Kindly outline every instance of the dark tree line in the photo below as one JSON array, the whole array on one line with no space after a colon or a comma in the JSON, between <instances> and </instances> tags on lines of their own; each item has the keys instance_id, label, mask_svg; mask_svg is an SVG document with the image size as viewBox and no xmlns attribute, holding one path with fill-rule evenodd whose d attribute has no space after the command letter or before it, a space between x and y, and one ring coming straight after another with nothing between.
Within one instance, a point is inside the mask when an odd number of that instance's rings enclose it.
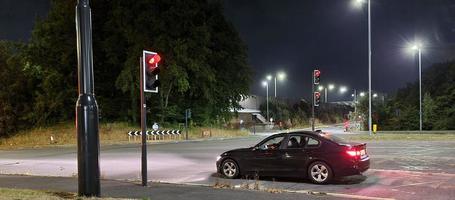
<instances>
[{"instance_id":1,"label":"dark tree line","mask_svg":"<svg viewBox=\"0 0 455 200\"><path fill-rule=\"evenodd\" d=\"M285 128L290 128L298 126L306 126L310 125L310 120L312 116L312 109L311 101L307 101L303 99L298 102L292 102L281 99L270 98L269 103L269 117L274 119L275 123L282 122ZM346 106L328 103L321 103L315 110L315 117L316 123L332 124L337 123L341 123L347 116L353 109L348 106ZM261 115L265 117L267 116L267 105L264 101L260 106Z\"/></svg>"},{"instance_id":2,"label":"dark tree line","mask_svg":"<svg viewBox=\"0 0 455 200\"><path fill-rule=\"evenodd\" d=\"M455 61L435 64L422 72L422 90L423 130L455 130ZM378 99L373 102L373 122L378 124L382 130L419 130L419 83L416 81L399 90L384 102L382 102ZM366 117L368 110L368 102L366 98L360 102L359 109Z\"/></svg>"},{"instance_id":3,"label":"dark tree line","mask_svg":"<svg viewBox=\"0 0 455 200\"><path fill-rule=\"evenodd\" d=\"M102 120L111 121L120 120L135 123L139 117L139 57L143 49L157 51L162 58L160 78L161 82L160 94L147 94L150 121L170 123L180 122L183 118L184 109L191 108L194 122L198 124L212 123L220 119L227 119L231 116L230 108L239 108L238 101L248 93L251 76L251 70L247 63L246 48L233 26L224 18L221 2L204 0L173 1L161 0L139 0L133 1L111 0L96 0L91 2L93 26L93 48L95 80L95 93L100 109ZM0 43L0 136L9 134L21 129L37 125L45 125L74 119L75 102L77 98L77 73L75 19L75 1L52 0L50 12L46 18L38 20L33 30L31 39L27 44Z\"/></svg>"}]
</instances>

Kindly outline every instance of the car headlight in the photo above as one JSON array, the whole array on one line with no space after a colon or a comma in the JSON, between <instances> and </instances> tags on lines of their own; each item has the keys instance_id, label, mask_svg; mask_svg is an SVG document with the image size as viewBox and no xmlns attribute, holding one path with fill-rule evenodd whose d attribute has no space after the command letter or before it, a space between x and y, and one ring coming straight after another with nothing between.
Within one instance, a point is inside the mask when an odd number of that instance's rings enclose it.
<instances>
[{"instance_id":1,"label":"car headlight","mask_svg":"<svg viewBox=\"0 0 455 200\"><path fill-rule=\"evenodd\" d=\"M221 156L217 156L216 161L218 162L221 158Z\"/></svg>"}]
</instances>

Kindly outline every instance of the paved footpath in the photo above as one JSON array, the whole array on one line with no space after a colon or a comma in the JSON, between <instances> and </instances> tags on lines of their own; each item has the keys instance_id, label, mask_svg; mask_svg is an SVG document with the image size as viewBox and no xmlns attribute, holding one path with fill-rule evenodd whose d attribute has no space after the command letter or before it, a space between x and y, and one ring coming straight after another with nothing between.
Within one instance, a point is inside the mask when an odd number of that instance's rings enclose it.
<instances>
[{"instance_id":1,"label":"paved footpath","mask_svg":"<svg viewBox=\"0 0 455 200\"><path fill-rule=\"evenodd\" d=\"M336 197L318 194L313 195L306 193L274 193L263 191L257 191L238 189L218 189L211 187L173 184L151 183L147 188L135 183L111 180L102 180L101 185L101 192L103 197L126 198L162 200L173 200L177 199L194 200L208 199L227 200L249 200L253 199L270 200L287 200L300 199L298 200L315 199L327 200L334 199L341 199ZM68 192L77 193L77 179L68 177L48 177L32 176L10 175L0 175L0 187L3 188L30 189L57 192Z\"/></svg>"}]
</instances>

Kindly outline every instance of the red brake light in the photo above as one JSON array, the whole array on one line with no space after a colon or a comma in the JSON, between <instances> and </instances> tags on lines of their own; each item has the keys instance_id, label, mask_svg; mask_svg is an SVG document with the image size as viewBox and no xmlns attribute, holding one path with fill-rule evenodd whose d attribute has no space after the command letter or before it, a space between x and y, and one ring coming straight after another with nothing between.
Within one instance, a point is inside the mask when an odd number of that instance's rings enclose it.
<instances>
[{"instance_id":1,"label":"red brake light","mask_svg":"<svg viewBox=\"0 0 455 200\"><path fill-rule=\"evenodd\" d=\"M347 153L347 154L353 157L357 155L357 153L360 153L354 150L349 150L345 152Z\"/></svg>"}]
</instances>

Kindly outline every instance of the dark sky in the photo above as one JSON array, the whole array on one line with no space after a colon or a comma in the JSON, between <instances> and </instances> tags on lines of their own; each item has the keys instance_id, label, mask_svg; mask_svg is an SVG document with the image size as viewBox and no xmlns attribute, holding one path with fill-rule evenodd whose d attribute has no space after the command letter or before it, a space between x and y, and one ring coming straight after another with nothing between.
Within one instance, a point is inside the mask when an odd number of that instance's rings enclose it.
<instances>
[{"instance_id":1,"label":"dark sky","mask_svg":"<svg viewBox=\"0 0 455 200\"><path fill-rule=\"evenodd\" d=\"M322 84L330 83L346 86L350 89L366 90L368 86L367 71L368 62L367 51L367 13L366 6L360 9L353 8L351 0L224 0L226 17L232 22L249 48L249 62L255 72L251 87L253 94L265 95L265 90L260 83L268 73L274 73L280 70L287 72L287 81L278 84L278 96L297 98L304 97L308 98L311 94L311 72L316 67L322 71ZM414 56L405 50L408 43L418 38L424 42L423 59L424 68L434 63L455 58L455 0L372 0L372 41L373 57L372 61L373 77L373 90L384 92L391 92L418 78L417 64ZM0 39L28 41L36 18L45 17L49 9L49 0L0 0ZM343 96L332 94L332 100L348 100L350 93ZM273 87L269 90L272 94Z\"/></svg>"},{"instance_id":2,"label":"dark sky","mask_svg":"<svg viewBox=\"0 0 455 200\"><path fill-rule=\"evenodd\" d=\"M49 9L50 5L50 0L0 0L0 40L7 40L26 41L30 38L35 19L45 17Z\"/></svg>"},{"instance_id":3,"label":"dark sky","mask_svg":"<svg viewBox=\"0 0 455 200\"><path fill-rule=\"evenodd\" d=\"M278 85L278 96L291 97L309 97L311 93L311 74L313 69L317 67L322 71L322 82L346 86L350 89L366 90L368 86L367 27L367 12L366 5L360 9L354 8L351 0L225 0L225 14L237 29L249 48L249 61L255 72L252 92L261 95L265 95L265 89L260 85L267 73L274 73L279 70L287 71L288 77L287 81ZM426 47L423 51L423 66L426 67L433 63L447 60L455 55L455 0L372 0L371 10L372 14L372 89L383 92L391 92L418 78L418 72L417 63L413 54L406 52L406 44L420 37ZM332 94L333 100L349 99L350 93L343 96Z\"/></svg>"}]
</instances>

